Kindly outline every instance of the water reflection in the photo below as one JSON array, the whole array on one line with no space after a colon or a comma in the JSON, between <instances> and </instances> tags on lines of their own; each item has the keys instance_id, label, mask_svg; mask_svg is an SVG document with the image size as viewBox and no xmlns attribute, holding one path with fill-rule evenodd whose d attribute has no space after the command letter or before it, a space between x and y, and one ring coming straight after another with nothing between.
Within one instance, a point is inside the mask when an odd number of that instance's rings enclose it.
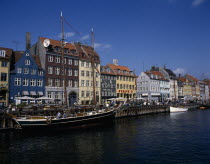
<instances>
[{"instance_id":1,"label":"water reflection","mask_svg":"<svg viewBox=\"0 0 210 164\"><path fill-rule=\"evenodd\" d=\"M176 114L169 114L152 115L129 118L125 118L116 120L115 123L108 126L101 126L75 130L58 131L27 133L21 131L17 132L0 132L0 163L13 163L17 164L28 163L97 163L156 163L186 163L197 162L204 163L208 161L210 152L210 149L207 143L209 142L210 130L209 128L210 124L210 111L195 111Z\"/></svg>"}]
</instances>

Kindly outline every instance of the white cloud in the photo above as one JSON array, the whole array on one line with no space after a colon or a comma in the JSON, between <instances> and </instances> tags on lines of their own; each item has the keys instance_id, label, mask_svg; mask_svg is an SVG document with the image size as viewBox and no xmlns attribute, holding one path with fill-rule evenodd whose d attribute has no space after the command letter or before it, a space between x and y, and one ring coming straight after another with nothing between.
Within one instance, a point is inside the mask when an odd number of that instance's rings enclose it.
<instances>
[{"instance_id":1,"label":"white cloud","mask_svg":"<svg viewBox=\"0 0 210 164\"><path fill-rule=\"evenodd\" d=\"M205 0L193 0L192 5L194 7L195 7L205 2Z\"/></svg>"},{"instance_id":2,"label":"white cloud","mask_svg":"<svg viewBox=\"0 0 210 164\"><path fill-rule=\"evenodd\" d=\"M186 73L185 69L181 68L178 68L172 72L176 73L174 74L185 74Z\"/></svg>"},{"instance_id":3,"label":"white cloud","mask_svg":"<svg viewBox=\"0 0 210 164\"><path fill-rule=\"evenodd\" d=\"M65 39L73 37L75 34L74 32L66 32L65 34L64 32L64 37ZM60 33L58 37L61 38L62 38L62 33Z\"/></svg>"},{"instance_id":4,"label":"white cloud","mask_svg":"<svg viewBox=\"0 0 210 164\"><path fill-rule=\"evenodd\" d=\"M90 37L90 35L88 34L84 36L80 39L83 40L88 40Z\"/></svg>"},{"instance_id":5,"label":"white cloud","mask_svg":"<svg viewBox=\"0 0 210 164\"><path fill-rule=\"evenodd\" d=\"M111 48L111 45L109 44L104 44L98 43L94 43L94 47L97 49L107 49Z\"/></svg>"}]
</instances>

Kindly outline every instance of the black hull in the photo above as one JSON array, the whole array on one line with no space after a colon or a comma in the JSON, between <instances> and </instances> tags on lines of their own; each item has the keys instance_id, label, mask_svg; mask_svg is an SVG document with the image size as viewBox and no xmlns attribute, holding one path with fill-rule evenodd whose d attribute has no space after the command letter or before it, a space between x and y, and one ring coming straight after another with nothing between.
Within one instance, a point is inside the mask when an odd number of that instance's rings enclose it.
<instances>
[{"instance_id":1,"label":"black hull","mask_svg":"<svg viewBox=\"0 0 210 164\"><path fill-rule=\"evenodd\" d=\"M51 120L51 122L43 121L27 121L29 120L23 121L17 121L20 125L23 130L31 130L36 128L43 129L54 129L73 128L77 128L100 124L106 124L111 123L115 116L115 112L113 111L109 111L111 112L101 113L99 114L86 116L76 117L56 119Z\"/></svg>"}]
</instances>

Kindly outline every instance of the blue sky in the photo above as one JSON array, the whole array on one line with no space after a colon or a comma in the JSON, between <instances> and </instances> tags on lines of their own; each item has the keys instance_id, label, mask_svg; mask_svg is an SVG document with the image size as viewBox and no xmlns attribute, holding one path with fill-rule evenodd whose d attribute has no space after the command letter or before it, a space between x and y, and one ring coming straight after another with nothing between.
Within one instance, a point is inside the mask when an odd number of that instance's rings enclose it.
<instances>
[{"instance_id":1,"label":"blue sky","mask_svg":"<svg viewBox=\"0 0 210 164\"><path fill-rule=\"evenodd\" d=\"M46 37L59 40L59 35L61 30L60 21L60 12L62 11L65 18L81 35L78 34L66 24L65 26L66 38L67 42L76 41L82 41L91 45L89 33L93 27L95 34L95 46L98 53L100 54L102 63L104 65L112 62L112 59L118 59L120 64L136 70L137 76L141 71L150 69L151 65L161 66L165 65L176 72L192 74L199 79L204 72L204 77L210 78L210 8L210 0L113 0L78 0L80 1L66 0L55 1L49 0L38 0L34 1L30 0L0 0L0 4L1 8L0 13L1 26L0 31L0 47L6 47L16 49L14 41L18 43L18 50L25 50L25 32L31 32L32 41L33 45L37 40L39 36Z\"/></svg>"}]
</instances>

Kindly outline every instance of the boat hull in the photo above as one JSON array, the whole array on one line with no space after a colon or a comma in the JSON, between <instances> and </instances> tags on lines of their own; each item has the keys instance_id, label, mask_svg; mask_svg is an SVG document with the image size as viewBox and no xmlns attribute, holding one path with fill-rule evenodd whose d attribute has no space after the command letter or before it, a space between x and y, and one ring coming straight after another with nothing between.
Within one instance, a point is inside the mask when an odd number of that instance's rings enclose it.
<instances>
[{"instance_id":1,"label":"boat hull","mask_svg":"<svg viewBox=\"0 0 210 164\"><path fill-rule=\"evenodd\" d=\"M86 126L98 124L109 123L115 117L115 113L114 111L111 111L107 112L85 116L73 117L64 118L48 120L44 119L31 120L29 119L16 119L16 120L23 130L24 129L43 128L54 128L52 129L61 128L70 128Z\"/></svg>"},{"instance_id":2,"label":"boat hull","mask_svg":"<svg viewBox=\"0 0 210 164\"><path fill-rule=\"evenodd\" d=\"M185 112L189 109L188 108L174 107L170 107L170 111L171 113L176 112Z\"/></svg>"}]
</instances>

